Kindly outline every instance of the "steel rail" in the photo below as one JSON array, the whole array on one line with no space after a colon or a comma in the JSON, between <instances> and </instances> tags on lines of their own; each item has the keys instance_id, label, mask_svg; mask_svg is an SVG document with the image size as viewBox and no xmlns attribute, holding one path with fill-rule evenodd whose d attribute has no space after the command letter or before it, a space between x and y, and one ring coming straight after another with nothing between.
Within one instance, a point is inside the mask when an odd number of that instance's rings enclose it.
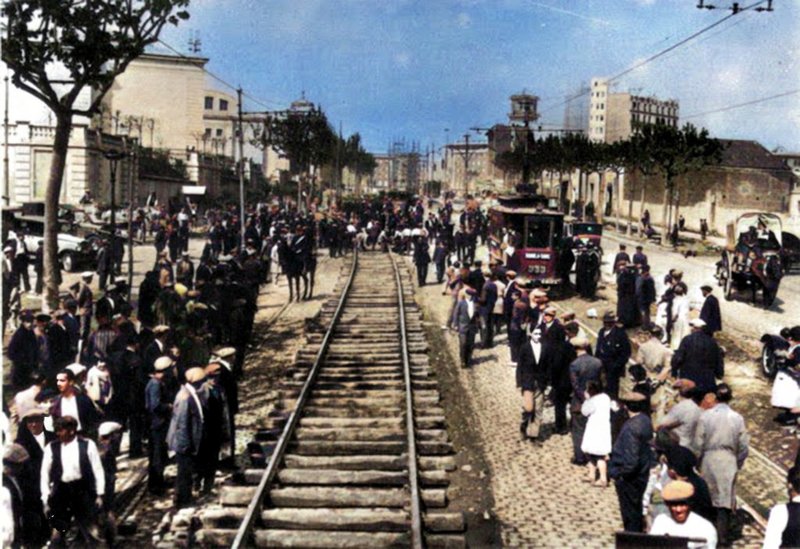
<instances>
[{"instance_id":1,"label":"steel rail","mask_svg":"<svg viewBox=\"0 0 800 549\"><path fill-rule=\"evenodd\" d=\"M257 487L256 491L248 506L243 520L231 545L231 549L239 549L246 547L253 527L268 489L272 484L306 402L315 382L321 365L326 354L335 329L341 316L357 269L358 259L358 251L354 249L354 255L350 273L335 312L307 378L297 399L295 408L291 413L284 428Z\"/></svg>"},{"instance_id":2,"label":"steel rail","mask_svg":"<svg viewBox=\"0 0 800 549\"><path fill-rule=\"evenodd\" d=\"M415 436L411 371L408 346L403 288L400 273L394 254L389 254L395 271L395 277L397 286L399 314L399 324L401 336L401 345L406 393L406 413L409 481L411 512L411 547L415 549L422 549L424 546L422 534L422 523L418 474L416 443Z\"/></svg>"}]
</instances>

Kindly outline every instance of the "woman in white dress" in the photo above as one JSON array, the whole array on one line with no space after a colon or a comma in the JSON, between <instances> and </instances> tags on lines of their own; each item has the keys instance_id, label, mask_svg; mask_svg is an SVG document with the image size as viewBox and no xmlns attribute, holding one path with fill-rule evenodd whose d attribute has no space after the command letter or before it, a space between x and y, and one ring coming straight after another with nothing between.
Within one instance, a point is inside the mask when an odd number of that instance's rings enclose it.
<instances>
[{"instance_id":1,"label":"woman in white dress","mask_svg":"<svg viewBox=\"0 0 800 549\"><path fill-rule=\"evenodd\" d=\"M595 381L587 382L586 398L581 407L581 413L588 418L580 449L589 457L587 481L595 485L604 487L608 485L607 470L607 461L612 449L611 424L611 401L609 396L603 392L600 383Z\"/></svg>"},{"instance_id":2,"label":"woman in white dress","mask_svg":"<svg viewBox=\"0 0 800 549\"><path fill-rule=\"evenodd\" d=\"M690 303L689 299L686 293L686 287L682 284L677 284L674 289L674 295L672 305L672 315L673 323L671 335L670 346L673 351L677 350L683 338L690 333L689 319Z\"/></svg>"}]
</instances>

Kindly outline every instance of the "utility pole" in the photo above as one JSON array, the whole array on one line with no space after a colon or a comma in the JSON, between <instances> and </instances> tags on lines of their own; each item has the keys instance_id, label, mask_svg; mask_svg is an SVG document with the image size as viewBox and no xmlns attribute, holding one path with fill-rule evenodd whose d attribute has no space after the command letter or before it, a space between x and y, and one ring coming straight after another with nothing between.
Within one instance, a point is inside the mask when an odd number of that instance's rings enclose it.
<instances>
[{"instance_id":1,"label":"utility pole","mask_svg":"<svg viewBox=\"0 0 800 549\"><path fill-rule=\"evenodd\" d=\"M10 183L9 179L10 175L9 154L9 101L10 97L9 92L9 82L8 69L6 69L6 74L4 78L5 91L4 112L4 149L3 164L4 176L3 199L6 206L10 204Z\"/></svg>"},{"instance_id":2,"label":"utility pole","mask_svg":"<svg viewBox=\"0 0 800 549\"><path fill-rule=\"evenodd\" d=\"M134 178L138 179L138 155L137 153L140 143L135 143L132 149L131 162L129 163L128 194L129 205L128 210L128 278L129 297L133 290L133 237L134 187Z\"/></svg>"},{"instance_id":3,"label":"utility pole","mask_svg":"<svg viewBox=\"0 0 800 549\"><path fill-rule=\"evenodd\" d=\"M242 106L242 90L240 86L237 90L238 102L238 137L240 154L239 165L239 179L240 201L240 216L241 244L240 251L244 251L245 247L245 207L244 184L244 142L243 129Z\"/></svg>"},{"instance_id":4,"label":"utility pole","mask_svg":"<svg viewBox=\"0 0 800 549\"><path fill-rule=\"evenodd\" d=\"M464 162L464 192L465 198L469 193L469 168L470 146L470 136L468 132L464 134L465 145L465 149L462 155Z\"/></svg>"}]
</instances>

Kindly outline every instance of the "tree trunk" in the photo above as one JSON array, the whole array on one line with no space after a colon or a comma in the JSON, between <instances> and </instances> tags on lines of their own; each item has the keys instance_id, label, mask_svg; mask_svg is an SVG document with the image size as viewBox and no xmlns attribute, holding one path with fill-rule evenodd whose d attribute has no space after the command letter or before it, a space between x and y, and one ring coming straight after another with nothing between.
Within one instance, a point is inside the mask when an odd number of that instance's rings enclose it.
<instances>
[{"instance_id":1,"label":"tree trunk","mask_svg":"<svg viewBox=\"0 0 800 549\"><path fill-rule=\"evenodd\" d=\"M43 261L44 293L42 305L44 311L48 311L57 306L61 274L58 256L58 211L63 177L68 150L71 127L71 115L56 113L57 121L54 140L51 168L45 195L45 216L43 246Z\"/></svg>"},{"instance_id":2,"label":"tree trunk","mask_svg":"<svg viewBox=\"0 0 800 549\"><path fill-rule=\"evenodd\" d=\"M627 229L626 233L629 237L632 233L633 219L632 220L633 212L633 202L634 190L632 186L629 198L628 211L628 215Z\"/></svg>"},{"instance_id":3,"label":"tree trunk","mask_svg":"<svg viewBox=\"0 0 800 549\"><path fill-rule=\"evenodd\" d=\"M641 219L644 215L645 208L646 190L646 182L643 175L642 180L641 196L639 218Z\"/></svg>"},{"instance_id":4,"label":"tree trunk","mask_svg":"<svg viewBox=\"0 0 800 549\"><path fill-rule=\"evenodd\" d=\"M667 238L667 234L669 229L668 222L667 214L668 208L668 200L670 193L670 182L667 176L665 183L663 199L662 206L662 227L661 244L663 245Z\"/></svg>"}]
</instances>

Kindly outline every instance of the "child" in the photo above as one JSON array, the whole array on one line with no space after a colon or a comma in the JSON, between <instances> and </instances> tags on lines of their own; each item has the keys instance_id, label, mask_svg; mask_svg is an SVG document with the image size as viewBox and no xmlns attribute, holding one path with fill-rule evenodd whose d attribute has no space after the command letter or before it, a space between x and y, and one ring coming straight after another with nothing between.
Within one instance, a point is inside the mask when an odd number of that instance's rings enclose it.
<instances>
[{"instance_id":1,"label":"child","mask_svg":"<svg viewBox=\"0 0 800 549\"><path fill-rule=\"evenodd\" d=\"M607 470L607 461L612 448L611 439L611 401L609 396L603 392L600 383L596 381L587 382L586 399L581 407L581 413L588 418L580 450L589 457L587 481L594 484L594 486L604 487L608 485Z\"/></svg>"}]
</instances>

